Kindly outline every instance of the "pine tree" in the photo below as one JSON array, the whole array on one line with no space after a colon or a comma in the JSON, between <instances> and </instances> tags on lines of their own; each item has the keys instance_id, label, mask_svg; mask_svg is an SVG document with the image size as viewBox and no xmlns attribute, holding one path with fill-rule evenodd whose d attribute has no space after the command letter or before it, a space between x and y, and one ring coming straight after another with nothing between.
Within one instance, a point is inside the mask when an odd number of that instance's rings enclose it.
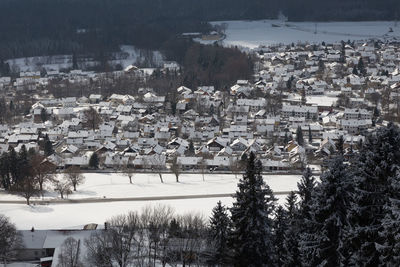
<instances>
[{"instance_id":1,"label":"pine tree","mask_svg":"<svg viewBox=\"0 0 400 267\"><path fill-rule=\"evenodd\" d=\"M400 260L400 196L400 173L398 173L393 177L389 177L389 197L390 197L388 205L385 206L385 212L386 214L382 222L383 230L382 228L379 234L382 239L383 243L379 245L381 245L380 250L381 254L380 261L382 265L391 266L395 266L399 264Z\"/></svg>"},{"instance_id":2,"label":"pine tree","mask_svg":"<svg viewBox=\"0 0 400 267\"><path fill-rule=\"evenodd\" d=\"M343 156L338 156L332 160L328 171L324 172L321 177L321 183L315 188L311 209L312 218L310 231L302 234L302 249L306 254L310 253L311 266L336 266L347 265L347 258L345 249L343 247L344 233L344 229L348 224L347 214L349 207L352 184L349 177L347 168L343 163Z\"/></svg>"},{"instance_id":3,"label":"pine tree","mask_svg":"<svg viewBox=\"0 0 400 267\"><path fill-rule=\"evenodd\" d=\"M51 141L49 139L48 135L46 134L44 138L44 152L46 156L49 156L53 154L54 152L53 146Z\"/></svg>"},{"instance_id":4,"label":"pine tree","mask_svg":"<svg viewBox=\"0 0 400 267\"><path fill-rule=\"evenodd\" d=\"M42 122L46 122L48 119L48 115L46 109L42 108L44 109L41 109L41 113L40 114Z\"/></svg>"},{"instance_id":5,"label":"pine tree","mask_svg":"<svg viewBox=\"0 0 400 267\"><path fill-rule=\"evenodd\" d=\"M312 142L312 135L311 126L309 125L308 133L309 137L309 144L313 143Z\"/></svg>"},{"instance_id":6,"label":"pine tree","mask_svg":"<svg viewBox=\"0 0 400 267\"><path fill-rule=\"evenodd\" d=\"M384 231L383 225L386 214L386 208L391 205L390 198L390 190L392 185L397 185L391 181L396 175L400 161L400 132L398 127L391 123L386 127L382 127L366 139L365 143L361 148L359 155L354 165L355 192L353 195L351 208L349 212L349 217L351 225L347 230L347 243L351 252L350 263L355 265L372 266L377 266L384 253L381 247L385 242L384 238L379 234Z\"/></svg>"},{"instance_id":7,"label":"pine tree","mask_svg":"<svg viewBox=\"0 0 400 267\"><path fill-rule=\"evenodd\" d=\"M358 62L357 67L359 71L360 74L365 75L365 71L366 73L365 69L364 64L362 57L361 56Z\"/></svg>"},{"instance_id":8,"label":"pine tree","mask_svg":"<svg viewBox=\"0 0 400 267\"><path fill-rule=\"evenodd\" d=\"M210 238L212 243L211 250L212 248L211 254L209 258L208 263L212 265L225 265L229 263L230 255L228 248L228 241L230 234L230 219L227 212L227 208L221 204L221 201L218 201L217 206L213 209L211 218L210 219Z\"/></svg>"},{"instance_id":9,"label":"pine tree","mask_svg":"<svg viewBox=\"0 0 400 267\"><path fill-rule=\"evenodd\" d=\"M307 167L303 174L301 181L297 184L300 198L299 209L299 215L301 219L310 219L311 217L310 213L312 197L312 193L316 185L316 183L315 179L312 175L311 168Z\"/></svg>"},{"instance_id":10,"label":"pine tree","mask_svg":"<svg viewBox=\"0 0 400 267\"><path fill-rule=\"evenodd\" d=\"M357 75L359 74L356 66L354 66L352 72L352 74Z\"/></svg>"},{"instance_id":11,"label":"pine tree","mask_svg":"<svg viewBox=\"0 0 400 267\"><path fill-rule=\"evenodd\" d=\"M233 228L231 238L234 254L233 260L235 266L267 266L273 264L272 226L272 219L269 217L273 214L276 200L271 189L265 184L261 175L261 162L255 160L255 155L251 152L247 162L247 168L243 177L238 184L238 190L234 196L235 201L232 208L230 209Z\"/></svg>"},{"instance_id":12,"label":"pine tree","mask_svg":"<svg viewBox=\"0 0 400 267\"><path fill-rule=\"evenodd\" d=\"M337 150L338 154L343 155L344 153L344 139L342 135L340 135L338 140L337 141L335 145Z\"/></svg>"},{"instance_id":13,"label":"pine tree","mask_svg":"<svg viewBox=\"0 0 400 267\"><path fill-rule=\"evenodd\" d=\"M96 152L94 152L91 156L89 160L89 167L93 169L98 169L99 165L99 160L98 156Z\"/></svg>"},{"instance_id":14,"label":"pine tree","mask_svg":"<svg viewBox=\"0 0 400 267\"><path fill-rule=\"evenodd\" d=\"M300 249L299 246L299 242L300 232L298 215L297 198L296 194L292 190L285 201L287 201L285 205L287 212L286 219L287 217L287 229L285 233L283 265L286 266L291 266L295 267L302 266Z\"/></svg>"},{"instance_id":15,"label":"pine tree","mask_svg":"<svg viewBox=\"0 0 400 267\"><path fill-rule=\"evenodd\" d=\"M274 231L273 240L275 255L275 265L278 266L284 266L285 256L286 258L285 247L285 242L286 232L288 227L287 224L287 214L283 207L279 206L276 211L274 222Z\"/></svg>"},{"instance_id":16,"label":"pine tree","mask_svg":"<svg viewBox=\"0 0 400 267\"><path fill-rule=\"evenodd\" d=\"M313 231L311 223L312 223L312 215L311 211L312 205L312 196L315 189L316 183L315 179L312 175L311 169L307 167L302 176L301 181L297 184L300 198L299 208L298 212L299 228L299 233L303 234L301 242L299 242L299 246L301 254L302 261L306 266L311 259L309 252L304 248L304 244L310 236L305 236L303 235Z\"/></svg>"},{"instance_id":17,"label":"pine tree","mask_svg":"<svg viewBox=\"0 0 400 267\"><path fill-rule=\"evenodd\" d=\"M302 146L304 144L304 140L302 130L300 126L299 125L296 131L296 140L298 144L298 145Z\"/></svg>"},{"instance_id":18,"label":"pine tree","mask_svg":"<svg viewBox=\"0 0 400 267\"><path fill-rule=\"evenodd\" d=\"M194 145L192 141L190 141L187 151L185 154L188 156L194 156L195 154L195 150Z\"/></svg>"}]
</instances>

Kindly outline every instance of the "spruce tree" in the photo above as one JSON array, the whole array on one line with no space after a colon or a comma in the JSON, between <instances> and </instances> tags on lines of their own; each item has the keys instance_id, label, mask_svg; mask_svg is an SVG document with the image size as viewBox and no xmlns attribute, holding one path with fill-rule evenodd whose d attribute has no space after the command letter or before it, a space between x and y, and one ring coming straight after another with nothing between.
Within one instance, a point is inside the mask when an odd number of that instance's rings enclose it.
<instances>
[{"instance_id":1,"label":"spruce tree","mask_svg":"<svg viewBox=\"0 0 400 267\"><path fill-rule=\"evenodd\" d=\"M310 213L312 197L312 193L316 185L316 181L314 177L313 178L311 170L308 166L304 172L300 182L297 184L300 198L299 209L299 213L300 219L310 219Z\"/></svg>"},{"instance_id":2,"label":"spruce tree","mask_svg":"<svg viewBox=\"0 0 400 267\"><path fill-rule=\"evenodd\" d=\"M210 235L209 237L212 243L211 248L212 250L209 257L208 263L212 265L224 265L228 264L230 259L230 255L228 247L228 242L230 234L230 225L231 227L230 219L227 212L227 208L221 204L221 201L218 201L217 205L212 211L212 215L210 219Z\"/></svg>"},{"instance_id":3,"label":"spruce tree","mask_svg":"<svg viewBox=\"0 0 400 267\"><path fill-rule=\"evenodd\" d=\"M338 140L337 141L335 145L337 150L338 154L343 155L344 153L344 139L342 135L340 135Z\"/></svg>"},{"instance_id":4,"label":"spruce tree","mask_svg":"<svg viewBox=\"0 0 400 267\"><path fill-rule=\"evenodd\" d=\"M299 242L300 232L298 214L297 197L295 193L291 191L286 200L287 201L285 205L287 212L286 216L287 222L287 229L285 233L284 245L284 249L283 266L287 266L294 267L302 266L300 249L299 246Z\"/></svg>"},{"instance_id":5,"label":"spruce tree","mask_svg":"<svg viewBox=\"0 0 400 267\"><path fill-rule=\"evenodd\" d=\"M349 217L351 225L347 230L347 243L351 252L350 263L355 265L372 266L377 266L380 262L380 258L385 257L381 247L385 242L384 238L380 233L385 232L384 227L387 206L391 206L391 194L392 186L396 187L396 175L399 167L400 159L400 132L398 127L391 123L386 127L382 127L366 139L365 144L361 147L359 155L354 165L354 171L355 192L353 195L351 208L349 212Z\"/></svg>"},{"instance_id":6,"label":"spruce tree","mask_svg":"<svg viewBox=\"0 0 400 267\"><path fill-rule=\"evenodd\" d=\"M242 179L238 182L238 189L234 196L235 200L231 209L232 230L231 241L234 253L233 261L235 266L269 266L273 264L272 223L271 217L275 207L276 200L271 189L265 184L261 175L261 165L260 161L256 161L254 153L250 153L247 163L247 167Z\"/></svg>"},{"instance_id":7,"label":"spruce tree","mask_svg":"<svg viewBox=\"0 0 400 267\"><path fill-rule=\"evenodd\" d=\"M312 196L315 189L316 183L315 179L312 175L311 169L307 167L303 174L301 181L297 185L300 198L299 209L298 211L299 229L298 231L303 235L300 243L299 241L299 246L301 254L302 261L306 266L311 259L309 252L304 248L304 244L310 237L304 235L313 231L311 223L312 223L312 215L311 211L312 205Z\"/></svg>"},{"instance_id":8,"label":"spruce tree","mask_svg":"<svg viewBox=\"0 0 400 267\"><path fill-rule=\"evenodd\" d=\"M364 64L362 57L361 56L358 62L357 67L359 71L360 74L365 75L366 72Z\"/></svg>"},{"instance_id":9,"label":"spruce tree","mask_svg":"<svg viewBox=\"0 0 400 267\"><path fill-rule=\"evenodd\" d=\"M382 238L383 243L380 246L380 253L381 251L380 261L382 265L391 266L395 266L399 264L400 260L400 195L400 174L398 171L395 176L389 178L389 203L385 207L385 216L382 222L383 229L382 227L379 234Z\"/></svg>"},{"instance_id":10,"label":"spruce tree","mask_svg":"<svg viewBox=\"0 0 400 267\"><path fill-rule=\"evenodd\" d=\"M299 125L296 131L296 140L298 144L298 145L302 146L304 144L304 140L302 130L300 126Z\"/></svg>"},{"instance_id":11,"label":"spruce tree","mask_svg":"<svg viewBox=\"0 0 400 267\"><path fill-rule=\"evenodd\" d=\"M343 156L338 156L331 161L329 169L321 175L321 182L314 191L311 209L311 214L310 231L302 234L301 243L302 241L302 250L307 254L311 254L307 258L311 259L310 266L336 266L347 265L347 257L346 252L343 246L344 234L344 229L348 224L347 214L349 209L350 195L352 184L349 177L347 168L343 163Z\"/></svg>"},{"instance_id":12,"label":"spruce tree","mask_svg":"<svg viewBox=\"0 0 400 267\"><path fill-rule=\"evenodd\" d=\"M275 255L275 265L278 266L284 266L285 257L286 257L285 249L284 244L285 246L285 239L286 235L285 234L287 230L287 214L283 207L279 206L276 211L274 222L274 229L273 240Z\"/></svg>"},{"instance_id":13,"label":"spruce tree","mask_svg":"<svg viewBox=\"0 0 400 267\"><path fill-rule=\"evenodd\" d=\"M48 135L46 134L44 138L44 150L45 156L49 156L53 154L54 152L53 146L51 141L49 139Z\"/></svg>"},{"instance_id":14,"label":"spruce tree","mask_svg":"<svg viewBox=\"0 0 400 267\"><path fill-rule=\"evenodd\" d=\"M98 156L96 152L94 152L91 156L89 160L89 167L93 169L98 169L99 165L99 160Z\"/></svg>"}]
</instances>

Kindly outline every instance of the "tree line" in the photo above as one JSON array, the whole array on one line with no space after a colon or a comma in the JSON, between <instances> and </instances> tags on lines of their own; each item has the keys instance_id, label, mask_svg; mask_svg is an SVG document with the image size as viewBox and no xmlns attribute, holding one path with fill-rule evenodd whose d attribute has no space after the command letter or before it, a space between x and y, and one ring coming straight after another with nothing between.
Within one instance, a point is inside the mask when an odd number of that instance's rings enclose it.
<instances>
[{"instance_id":1,"label":"tree line","mask_svg":"<svg viewBox=\"0 0 400 267\"><path fill-rule=\"evenodd\" d=\"M140 48L151 49L160 49L166 41L173 39L178 34L184 32L205 32L210 29L210 25L204 22L220 20L232 20L276 18L279 13L284 13L291 20L303 21L362 20L393 20L398 18L400 10L400 2L392 0L384 0L378 2L374 0L326 1L308 0L299 2L292 0L279 1L269 0L264 1L254 0L247 1L241 0L210 0L198 1L170 0L166 1L122 0L109 1L83 0L79 1L73 0L40 0L36 1L28 0L2 0L0 4L0 8L3 12L0 18L0 59L44 55L67 54L88 54L100 60L108 56L111 51L117 50L120 44L131 44Z\"/></svg>"}]
</instances>

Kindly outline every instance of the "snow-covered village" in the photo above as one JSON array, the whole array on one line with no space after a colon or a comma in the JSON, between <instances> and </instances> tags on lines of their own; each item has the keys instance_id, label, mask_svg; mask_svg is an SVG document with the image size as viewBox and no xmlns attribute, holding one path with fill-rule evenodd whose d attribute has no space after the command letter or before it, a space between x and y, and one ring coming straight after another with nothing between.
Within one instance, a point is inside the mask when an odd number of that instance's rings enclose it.
<instances>
[{"instance_id":1,"label":"snow-covered village","mask_svg":"<svg viewBox=\"0 0 400 267\"><path fill-rule=\"evenodd\" d=\"M0 42L0 265L16 267L155 266L398 266L400 259L399 207L400 161L400 32L396 15L381 7L388 20L380 12L377 18L367 12L365 21L337 14L323 18L308 13L300 18L290 3L270 13L245 13L237 13L236 7L223 14L204 16L207 21L185 18L192 11L188 8L171 24L170 14L154 15L160 21L128 26L118 21L128 20L122 9L123 1L118 0L115 4L122 17L114 16L116 28L98 22L84 27L71 20L72 31L62 29L65 39L32 24L33 43L14 42L17 38L0 27L7 38ZM134 7L146 14L153 4L143 4ZM72 16L66 8L66 15L48 3L61 18ZM82 0L102 11L108 8ZM45 12L43 21L56 18ZM74 3L66 1L66 7L74 7ZM21 14L20 24L28 23ZM315 10L323 10L322 6L315 4ZM0 3L7 11L11 6Z\"/></svg>"}]
</instances>

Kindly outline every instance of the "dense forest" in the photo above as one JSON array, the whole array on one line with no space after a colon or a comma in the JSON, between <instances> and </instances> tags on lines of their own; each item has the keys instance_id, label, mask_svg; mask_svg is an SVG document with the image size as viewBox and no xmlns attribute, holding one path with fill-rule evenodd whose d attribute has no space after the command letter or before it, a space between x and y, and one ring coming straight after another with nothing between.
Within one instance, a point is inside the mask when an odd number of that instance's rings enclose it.
<instances>
[{"instance_id":1,"label":"dense forest","mask_svg":"<svg viewBox=\"0 0 400 267\"><path fill-rule=\"evenodd\" d=\"M173 0L62 0L1 0L0 5L0 59L39 55L91 53L94 57L101 57L105 54L117 49L119 44L131 44L140 48L153 49L161 49L167 41L175 38L177 34L184 32L205 32L210 30L210 25L204 22L212 20L250 19L276 18L280 12L287 16L291 20L388 20L397 18L400 10L400 2L393 0L378 1L374 0L321 1L311 0L298 1L290 0L281 1L269 0L205 0L201 1Z\"/></svg>"}]
</instances>

